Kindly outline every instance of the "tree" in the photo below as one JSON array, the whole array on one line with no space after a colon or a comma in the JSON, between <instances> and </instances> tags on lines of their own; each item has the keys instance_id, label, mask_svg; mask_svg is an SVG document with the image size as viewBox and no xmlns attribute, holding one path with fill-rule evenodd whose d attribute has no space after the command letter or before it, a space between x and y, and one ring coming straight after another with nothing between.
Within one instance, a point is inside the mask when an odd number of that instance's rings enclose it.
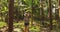
<instances>
[{"instance_id":1,"label":"tree","mask_svg":"<svg viewBox=\"0 0 60 32\"><path fill-rule=\"evenodd\" d=\"M13 17L14 13L13 15L14 7L14 0L10 0L9 3L9 15L8 13L9 17L8 26L8 32L12 32L13 30Z\"/></svg>"}]
</instances>

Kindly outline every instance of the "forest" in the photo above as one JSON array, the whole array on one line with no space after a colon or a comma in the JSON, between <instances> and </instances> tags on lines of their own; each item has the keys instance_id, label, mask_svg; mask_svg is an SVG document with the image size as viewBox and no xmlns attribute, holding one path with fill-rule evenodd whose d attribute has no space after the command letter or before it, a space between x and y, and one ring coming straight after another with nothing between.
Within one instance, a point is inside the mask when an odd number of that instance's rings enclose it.
<instances>
[{"instance_id":1,"label":"forest","mask_svg":"<svg viewBox=\"0 0 60 32\"><path fill-rule=\"evenodd\" d=\"M60 22L60 0L0 0L0 32L9 32L7 31L16 32L60 32L60 24L59 26ZM10 27L10 25L11 25L11 26ZM11 28L11 29L10 30L10 28Z\"/></svg>"}]
</instances>

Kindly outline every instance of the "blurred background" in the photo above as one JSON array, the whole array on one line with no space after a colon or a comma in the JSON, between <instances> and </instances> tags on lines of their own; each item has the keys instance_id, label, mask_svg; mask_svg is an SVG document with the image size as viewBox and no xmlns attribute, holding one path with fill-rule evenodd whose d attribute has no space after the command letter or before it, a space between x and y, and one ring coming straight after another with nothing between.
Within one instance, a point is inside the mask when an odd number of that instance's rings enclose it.
<instances>
[{"instance_id":1,"label":"blurred background","mask_svg":"<svg viewBox=\"0 0 60 32\"><path fill-rule=\"evenodd\" d=\"M28 27L29 25L28 29L29 27L29 32L50 32L48 31L53 32L60 32L60 26L59 23L60 25L59 18L60 20L60 15L59 11L60 13L59 8L59 4L58 0L50 0L52 1L48 0L14 0L14 5L13 18L13 22L12 20L13 23L13 27L12 25L13 29L12 27L13 31L14 32L23 32L25 29L25 24L26 22L29 23ZM9 16L9 0L0 0L0 31L4 32L8 32Z\"/></svg>"}]
</instances>

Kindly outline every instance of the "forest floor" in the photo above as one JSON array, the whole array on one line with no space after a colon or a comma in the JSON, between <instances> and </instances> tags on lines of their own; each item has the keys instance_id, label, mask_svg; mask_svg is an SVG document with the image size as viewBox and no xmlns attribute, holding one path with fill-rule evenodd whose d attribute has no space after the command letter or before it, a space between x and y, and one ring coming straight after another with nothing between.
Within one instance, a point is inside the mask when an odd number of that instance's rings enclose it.
<instances>
[{"instance_id":1,"label":"forest floor","mask_svg":"<svg viewBox=\"0 0 60 32\"><path fill-rule=\"evenodd\" d=\"M45 28L43 28L40 26L41 25L36 22L33 22L33 25L29 24L29 32L51 32L49 29L49 27ZM24 31L24 22L23 21L21 22L16 23L12 24L14 25L13 29L14 27L13 31L14 30L13 32L20 32ZM8 31L8 27L6 23L7 22L0 22L0 31L7 32ZM52 30L52 32L58 32L56 30Z\"/></svg>"}]
</instances>

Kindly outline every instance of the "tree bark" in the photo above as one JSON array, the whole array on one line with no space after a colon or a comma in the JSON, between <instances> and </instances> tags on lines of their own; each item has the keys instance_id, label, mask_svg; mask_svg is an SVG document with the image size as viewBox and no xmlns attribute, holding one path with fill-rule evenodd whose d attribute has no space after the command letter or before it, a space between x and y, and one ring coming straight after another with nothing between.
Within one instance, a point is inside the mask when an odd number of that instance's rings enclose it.
<instances>
[{"instance_id":1,"label":"tree bark","mask_svg":"<svg viewBox=\"0 0 60 32\"><path fill-rule=\"evenodd\" d=\"M49 12L50 24L50 30L54 29L53 28L52 21L52 9L51 0L49 0Z\"/></svg>"},{"instance_id":2,"label":"tree bark","mask_svg":"<svg viewBox=\"0 0 60 32\"><path fill-rule=\"evenodd\" d=\"M14 0L9 0L9 16L8 27L8 32L12 32L13 30L13 17L14 5Z\"/></svg>"}]
</instances>

